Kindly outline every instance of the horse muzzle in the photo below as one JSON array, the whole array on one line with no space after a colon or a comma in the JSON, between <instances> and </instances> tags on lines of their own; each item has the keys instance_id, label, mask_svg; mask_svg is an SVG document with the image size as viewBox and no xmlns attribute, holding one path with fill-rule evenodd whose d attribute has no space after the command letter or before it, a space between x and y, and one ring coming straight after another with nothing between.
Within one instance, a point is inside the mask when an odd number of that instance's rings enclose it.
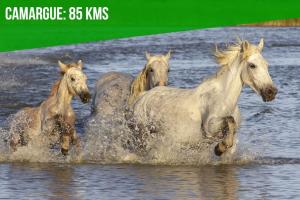
<instances>
[{"instance_id":1,"label":"horse muzzle","mask_svg":"<svg viewBox=\"0 0 300 200\"><path fill-rule=\"evenodd\" d=\"M82 92L82 94L81 92L79 96L81 100L83 103L88 103L91 98L91 96L89 92Z\"/></svg>"},{"instance_id":2,"label":"horse muzzle","mask_svg":"<svg viewBox=\"0 0 300 200\"><path fill-rule=\"evenodd\" d=\"M68 151L70 150L62 148L61 149L61 153L65 156L67 156L68 155Z\"/></svg>"},{"instance_id":3,"label":"horse muzzle","mask_svg":"<svg viewBox=\"0 0 300 200\"><path fill-rule=\"evenodd\" d=\"M264 102L266 102L274 100L278 91L276 87L272 86L267 86L267 87L261 90L261 95L263 99Z\"/></svg>"}]
</instances>

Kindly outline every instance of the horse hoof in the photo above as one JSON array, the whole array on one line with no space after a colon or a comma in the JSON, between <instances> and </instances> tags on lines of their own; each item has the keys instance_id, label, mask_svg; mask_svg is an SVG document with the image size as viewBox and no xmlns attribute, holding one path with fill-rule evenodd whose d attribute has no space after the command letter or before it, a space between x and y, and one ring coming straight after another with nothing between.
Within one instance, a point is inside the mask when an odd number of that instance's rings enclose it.
<instances>
[{"instance_id":1,"label":"horse hoof","mask_svg":"<svg viewBox=\"0 0 300 200\"><path fill-rule=\"evenodd\" d=\"M68 155L68 150L63 148L61 148L61 152L64 156Z\"/></svg>"},{"instance_id":2,"label":"horse hoof","mask_svg":"<svg viewBox=\"0 0 300 200\"><path fill-rule=\"evenodd\" d=\"M215 155L220 156L222 155L224 151L221 150L220 145L221 144L217 144L214 149L214 151Z\"/></svg>"}]
</instances>

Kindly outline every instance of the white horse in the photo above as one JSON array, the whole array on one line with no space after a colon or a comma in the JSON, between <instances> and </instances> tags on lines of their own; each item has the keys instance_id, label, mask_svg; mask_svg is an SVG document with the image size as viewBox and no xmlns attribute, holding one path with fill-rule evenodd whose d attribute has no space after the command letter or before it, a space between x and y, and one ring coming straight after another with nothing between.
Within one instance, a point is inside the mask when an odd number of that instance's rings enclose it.
<instances>
[{"instance_id":1,"label":"white horse","mask_svg":"<svg viewBox=\"0 0 300 200\"><path fill-rule=\"evenodd\" d=\"M23 109L17 113L13 121L10 131L11 132L10 147L15 151L17 147L27 145L34 138L42 134L48 138L49 138L51 144L60 143L61 147L61 152L65 155L69 151L70 143L79 145L79 140L75 128L75 114L72 107L71 102L74 96L79 96L83 103L87 103L91 97L86 82L87 78L82 70L83 64L81 60L76 63L66 64L59 61L58 63L61 71L61 79L55 82L47 99L41 102L39 106L35 107L28 107Z\"/></svg>"},{"instance_id":2,"label":"white horse","mask_svg":"<svg viewBox=\"0 0 300 200\"><path fill-rule=\"evenodd\" d=\"M152 55L146 52L147 62L142 71L138 74L136 78L132 77L130 74L117 72L111 72L101 75L96 84L95 91L92 102L92 114L106 118L120 114L124 113L124 109L128 104L131 105L142 92L149 90L154 87L159 86L166 86L168 83L169 61L171 55L170 51L165 55Z\"/></svg>"},{"instance_id":3,"label":"white horse","mask_svg":"<svg viewBox=\"0 0 300 200\"><path fill-rule=\"evenodd\" d=\"M225 51L219 51L216 49L215 56L217 61L221 66L217 73L212 77L206 80L196 88L192 89L182 89L167 87L158 87L146 92L138 99L133 107L133 112L134 118L142 128L150 124L155 127L155 132L166 135L181 143L198 144L208 138L219 143L215 146L215 154L219 156L230 148L234 151L232 147L236 142L236 130L239 126L240 122L240 115L237 103L244 85L250 86L265 101L272 101L275 97L277 93L277 89L273 83L268 71L268 64L261 54L264 44L262 38L257 46L251 44L247 41L239 41L237 44L229 46Z\"/></svg>"}]
</instances>

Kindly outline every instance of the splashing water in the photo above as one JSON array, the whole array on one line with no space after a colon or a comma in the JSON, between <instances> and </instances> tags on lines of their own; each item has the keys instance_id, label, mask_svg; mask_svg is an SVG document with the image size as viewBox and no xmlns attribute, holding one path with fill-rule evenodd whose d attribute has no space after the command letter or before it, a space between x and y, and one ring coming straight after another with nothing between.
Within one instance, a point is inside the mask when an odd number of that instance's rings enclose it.
<instances>
[{"instance_id":1,"label":"splashing water","mask_svg":"<svg viewBox=\"0 0 300 200\"><path fill-rule=\"evenodd\" d=\"M179 143L166 136L159 135L151 133L150 128L144 128L142 134L139 127L135 125L131 119L125 120L125 113L114 114L113 117L101 116L91 116L87 121L85 127L85 134L82 139L81 145L82 147L81 152L76 152L73 147L67 156L63 156L60 152L59 147L50 148L50 143L49 138L40 134L35 135L26 146L18 147L17 151L13 152L9 147L9 141L12 134L21 132L20 127L29 127L30 120L22 110L8 119L9 128L5 129L1 127L0 132L1 136L0 141L0 162L12 162L16 161L21 162L46 162L69 163L97 163L108 164L133 163L159 165L204 165L208 164L212 165L221 164L243 164L254 161L258 156L249 152L247 153L240 150L238 154L226 154L220 158L215 156L213 150L216 143L208 141L203 142L196 145ZM142 140L138 134L144 135Z\"/></svg>"},{"instance_id":2,"label":"splashing water","mask_svg":"<svg viewBox=\"0 0 300 200\"><path fill-rule=\"evenodd\" d=\"M205 141L198 144L183 144L175 141L170 137L163 135L159 135L151 133L152 125L142 129L131 120L129 119L125 120L124 113L122 114L117 114L112 117L94 116L90 118L86 125L83 155L83 162L95 162L108 164L115 163L134 163L160 165L192 165L219 164L244 163L253 161L257 155L239 149L238 153L233 154L229 153L225 154L220 158L214 155L214 148L217 142Z\"/></svg>"},{"instance_id":3,"label":"splashing water","mask_svg":"<svg viewBox=\"0 0 300 200\"><path fill-rule=\"evenodd\" d=\"M10 120L4 121L8 115L15 112L25 106L30 106L44 99L48 94L52 84L57 77L56 63L63 55L70 54L72 58L81 58L85 61L90 87L92 88L100 73L114 70L136 74L144 63L143 51L164 52L170 48L176 50L171 60L170 84L177 87L193 87L205 76L214 73L215 68L206 66L216 66L211 57L211 47L215 43L223 43L228 42L236 37L228 38L228 35L239 35L252 41L256 41L258 33L268 38L268 47L264 52L271 62L270 69L276 83L281 87L275 103L269 104L263 104L253 93L246 89L242 94L240 104L242 114L247 117L243 122L239 138L241 142L233 156L227 155L220 158L215 157L212 152L214 146L179 144L164 136L155 135L144 132L147 154L142 154L136 151L134 143L139 143L133 137L126 121L122 118L114 116L112 122L105 119L90 119L83 131L83 126L76 124L82 139L82 151L79 156L71 151L69 156L63 158L57 149L42 148L46 146L41 142L35 142L34 146L22 147L19 152L12 153L8 151L7 139L10 134L7 128L1 128L0 157L2 161L8 161L13 158L22 160L21 152L34 154L33 158L24 155L26 161L59 162L82 162L121 163L128 162L150 164L189 164L193 165L208 164L250 162L258 159L261 155L273 157L297 157L299 149L299 142L297 122L299 114L298 104L299 96L297 92L299 88L299 82L296 76L298 71L297 59L299 52L298 37L299 29L278 29L232 28L214 29L190 32L170 34L96 43L36 50L6 54L0 54L1 63L0 88L5 94L0 97L0 104L1 108L0 117L1 126L9 123ZM74 108L79 120L85 119L89 114L89 108L84 107L75 101ZM283 134L278 125L285 121L286 127ZM281 57L284 48L289 49L288 53ZM269 126L275 122L277 126ZM281 46L285 44L292 44L294 45ZM284 147L286 151L279 151ZM285 148L288 146L293 146L293 148Z\"/></svg>"},{"instance_id":4,"label":"splashing water","mask_svg":"<svg viewBox=\"0 0 300 200\"><path fill-rule=\"evenodd\" d=\"M114 199L262 199L296 199L300 196L299 189L299 153L300 149L299 126L300 107L299 60L300 55L299 28L250 28L230 27L168 34L67 46L55 47L0 55L0 175L0 198L9 199L40 199L41 196L52 199L86 199L93 198ZM148 51L158 53L174 50L170 63L170 86L192 88L207 76L215 72L216 66L211 55L211 48L216 44L224 44L235 40L236 35L255 43L261 37L266 38L266 47L263 53L270 63L270 73L279 90L278 97L274 102L265 104L249 88L244 89L239 103L243 117L241 128L238 132L239 143L235 154L218 158L211 153L213 148L199 145L179 144L167 137L144 133L147 153L136 151L134 143L140 144L132 138L132 133L123 117L114 117L112 121L91 118L84 124L90 113L90 105L84 105L75 99L73 104L77 119L76 129L82 139L82 151L78 155L73 149L68 156L62 156L59 149L51 149L46 146L41 138L28 146L22 147L16 152L9 151L7 140L10 134L7 126L12 122L6 118L24 107L34 105L46 98L52 85L58 79L57 60L80 59L84 61L87 74L89 87L93 88L100 74L110 71L124 72L136 75L145 61L143 52ZM110 163L141 163L150 165L110 165Z\"/></svg>"},{"instance_id":5,"label":"splashing water","mask_svg":"<svg viewBox=\"0 0 300 200\"><path fill-rule=\"evenodd\" d=\"M24 129L28 128L31 121L30 117L22 110L14 115L10 116L7 120L8 128L0 128L0 162L13 162L15 161L22 162L80 162L80 155L76 155L75 151L72 148L67 158L61 155L59 148L55 148L55 146L50 144L53 142L53 138L48 137L35 131L35 133L30 135L30 141L28 135L22 135L23 141L26 145L22 146L18 146L16 152L11 149L9 144L12 137L15 136L19 137L19 134L23 132L24 134Z\"/></svg>"}]
</instances>

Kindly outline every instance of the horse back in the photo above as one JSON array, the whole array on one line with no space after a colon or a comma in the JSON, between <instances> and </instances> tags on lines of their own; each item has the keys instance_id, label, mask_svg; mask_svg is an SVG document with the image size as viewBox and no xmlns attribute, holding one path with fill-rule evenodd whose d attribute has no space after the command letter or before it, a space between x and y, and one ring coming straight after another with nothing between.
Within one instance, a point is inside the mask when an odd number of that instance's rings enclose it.
<instances>
[{"instance_id":1,"label":"horse back","mask_svg":"<svg viewBox=\"0 0 300 200\"><path fill-rule=\"evenodd\" d=\"M93 98L92 105L92 113L101 113L101 115L108 114L113 114L127 103L128 98L130 94L130 87L132 82L134 78L130 75L125 73L115 72L110 72L104 74L100 76L99 80L97 82Z\"/></svg>"}]
</instances>

